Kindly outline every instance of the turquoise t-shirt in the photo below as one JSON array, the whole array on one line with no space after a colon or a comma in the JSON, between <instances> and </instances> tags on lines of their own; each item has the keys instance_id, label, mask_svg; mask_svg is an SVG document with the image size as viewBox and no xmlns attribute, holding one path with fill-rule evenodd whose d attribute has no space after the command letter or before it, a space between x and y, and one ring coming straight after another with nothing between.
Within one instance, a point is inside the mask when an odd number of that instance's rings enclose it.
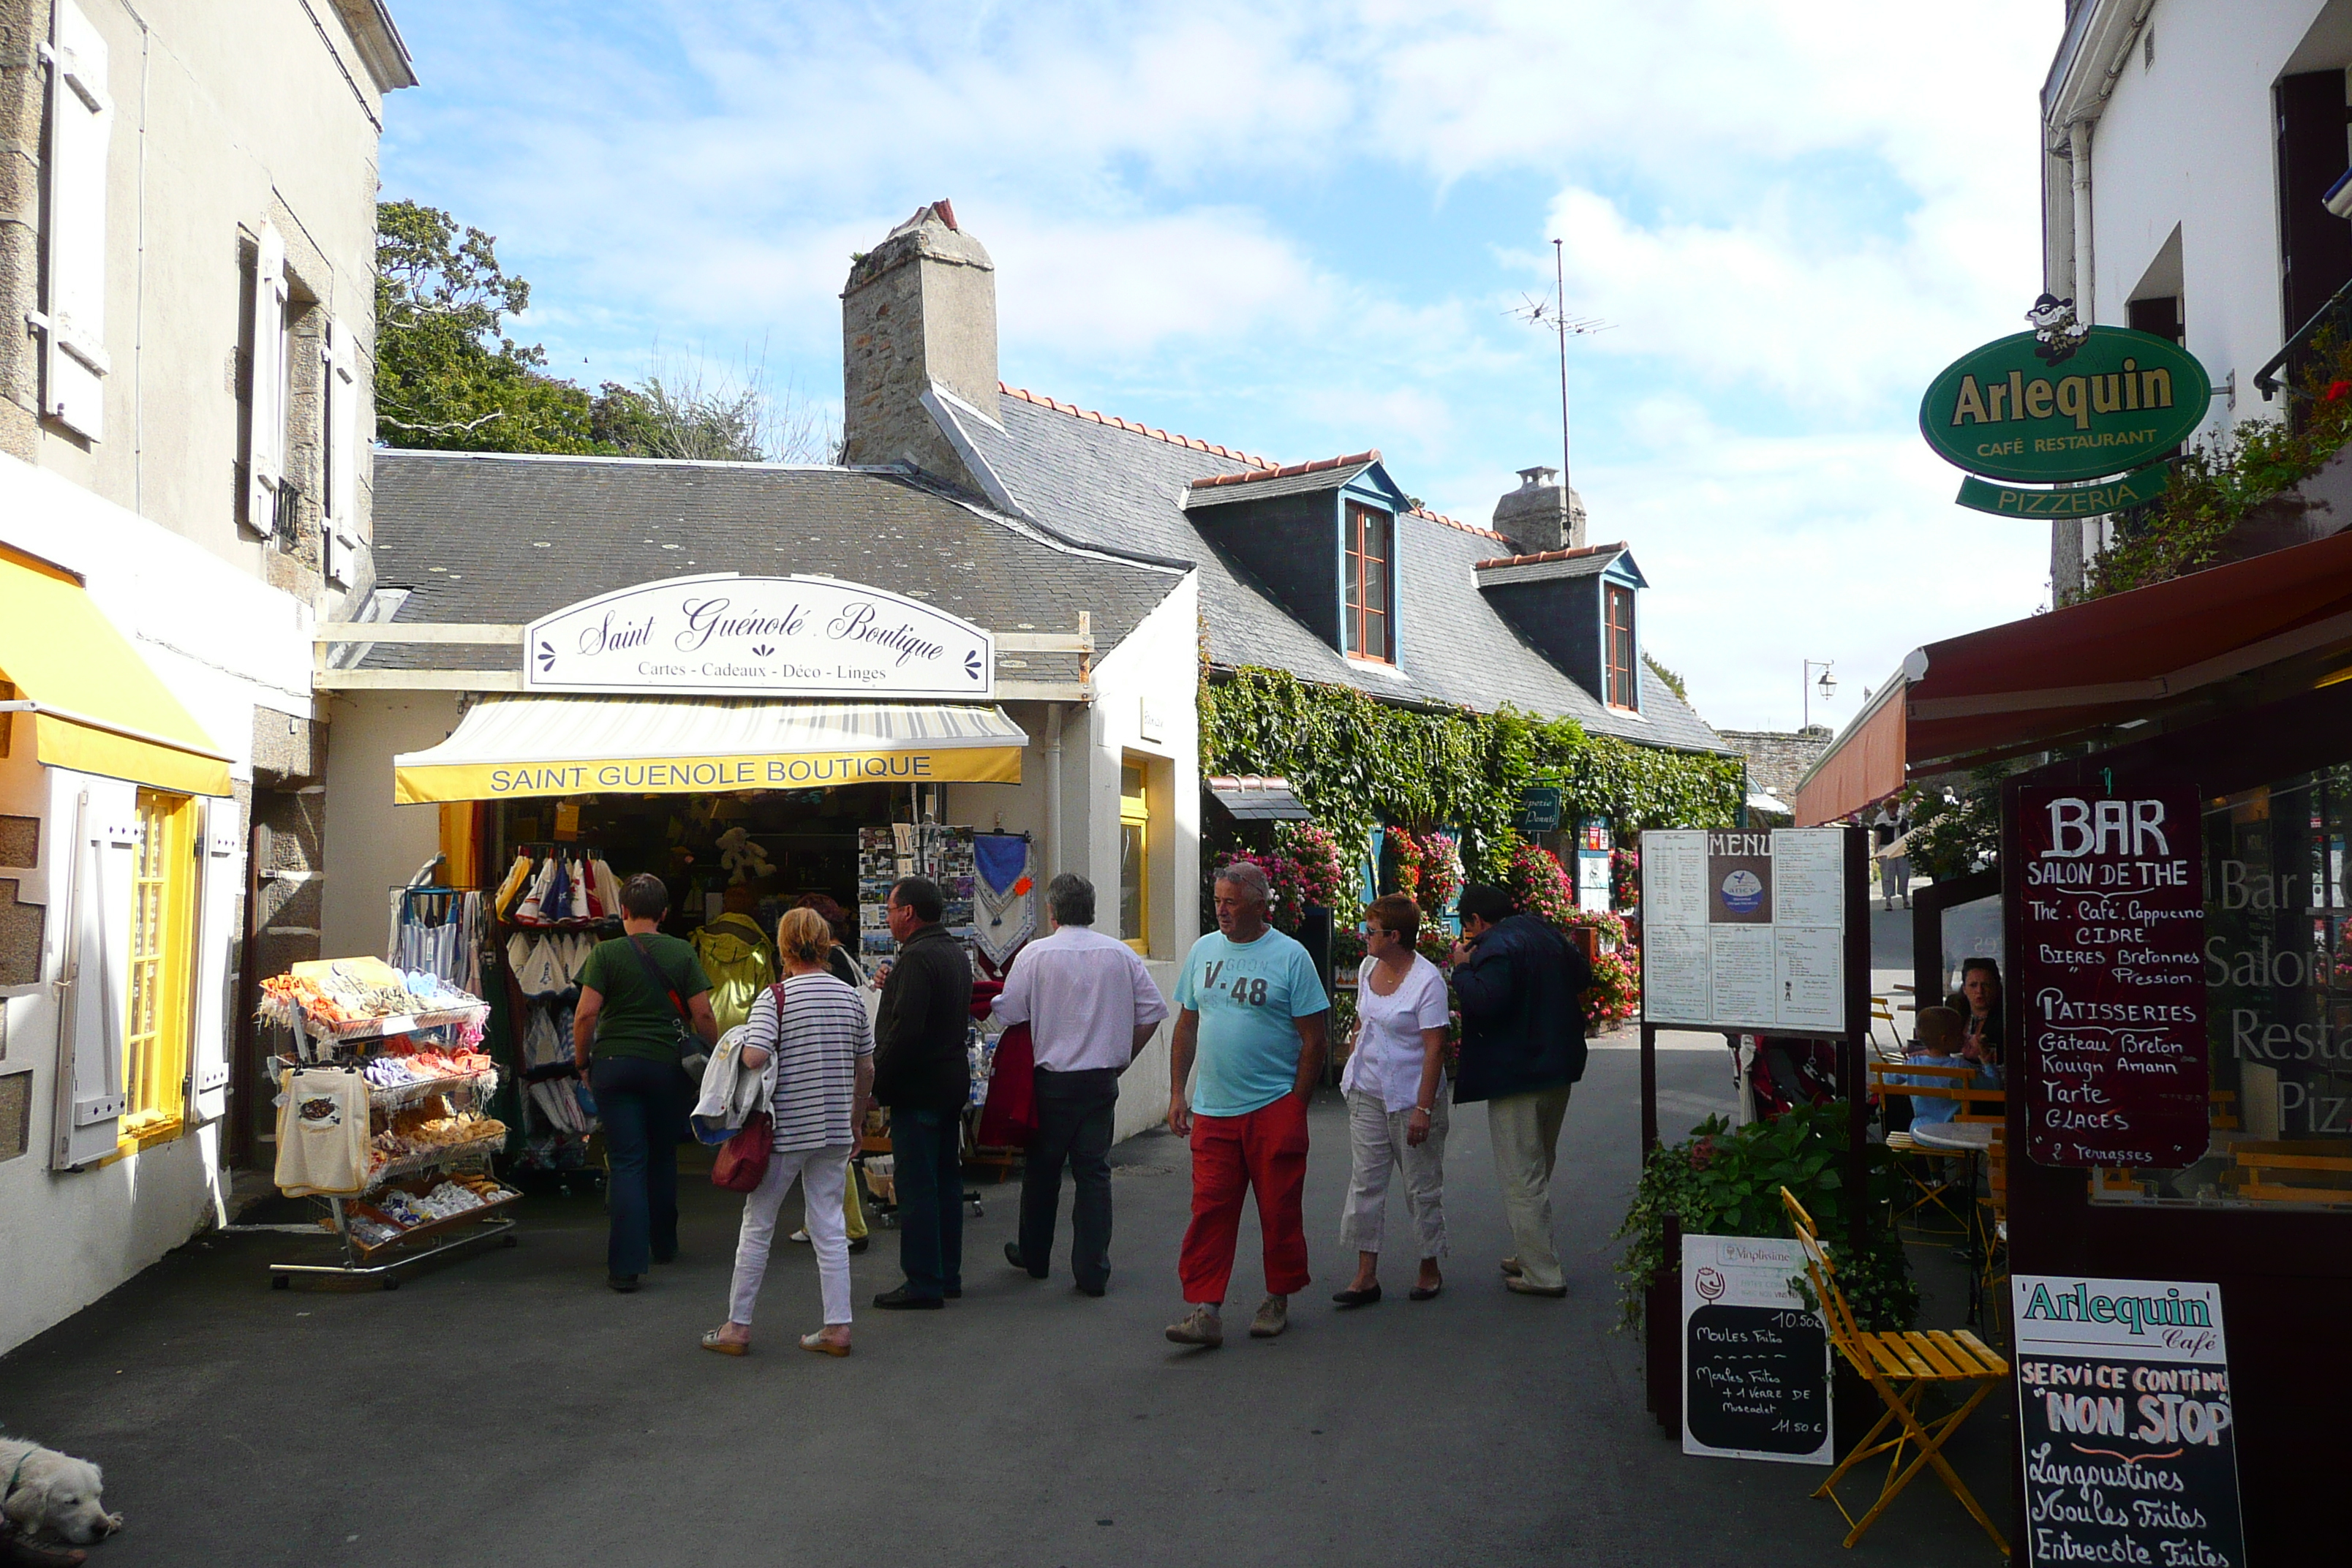
<instances>
[{"instance_id":1,"label":"turquoise t-shirt","mask_svg":"<svg viewBox=\"0 0 2352 1568\"><path fill-rule=\"evenodd\" d=\"M1201 937L1189 952L1175 992L1179 1007L1200 1013L1193 1109L1199 1114L1220 1117L1244 1116L1295 1090L1301 1043L1294 1019L1326 1012L1329 1005L1307 952L1296 940L1270 927L1251 943L1236 943L1217 931Z\"/></svg>"}]
</instances>

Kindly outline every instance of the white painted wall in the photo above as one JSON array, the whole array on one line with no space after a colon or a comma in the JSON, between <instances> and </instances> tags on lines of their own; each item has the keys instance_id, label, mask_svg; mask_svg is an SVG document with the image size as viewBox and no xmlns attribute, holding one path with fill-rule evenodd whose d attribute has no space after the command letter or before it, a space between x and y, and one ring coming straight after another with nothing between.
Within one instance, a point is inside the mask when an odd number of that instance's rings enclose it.
<instances>
[{"instance_id":1,"label":"white painted wall","mask_svg":"<svg viewBox=\"0 0 2352 1568\"><path fill-rule=\"evenodd\" d=\"M0 1072L32 1068L32 1121L26 1155L0 1163L0 1350L15 1345L104 1295L218 1215L218 1127L206 1127L97 1169L58 1173L49 1168L58 1056L58 1012L49 984L59 973L71 861L74 799L82 788L120 791L126 787L40 766L28 738L0 763L0 814L41 816L41 861L17 896L47 903L43 984L5 999L5 1055ZM0 455L0 542L83 574L91 598L233 762L235 781L248 786L257 714L307 715L309 609L299 598L264 584L197 543L169 532L61 477ZM243 834L223 872L243 882ZM116 921L110 937L128 947L128 921ZM198 1019L216 1031L224 1019Z\"/></svg>"},{"instance_id":2,"label":"white painted wall","mask_svg":"<svg viewBox=\"0 0 2352 1568\"><path fill-rule=\"evenodd\" d=\"M384 955L389 889L404 885L439 848L439 808L434 805L393 804L394 756L436 746L456 728L460 717L459 694L446 691L369 691L335 693L329 702L327 870L321 902L320 952L324 956Z\"/></svg>"}]
</instances>

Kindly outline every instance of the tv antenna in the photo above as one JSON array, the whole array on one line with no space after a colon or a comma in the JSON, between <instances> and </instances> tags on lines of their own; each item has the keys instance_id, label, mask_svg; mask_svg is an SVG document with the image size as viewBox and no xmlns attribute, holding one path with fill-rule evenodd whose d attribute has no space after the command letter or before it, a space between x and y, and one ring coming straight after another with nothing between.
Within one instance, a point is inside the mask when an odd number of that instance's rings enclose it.
<instances>
[{"instance_id":1,"label":"tv antenna","mask_svg":"<svg viewBox=\"0 0 2352 1568\"><path fill-rule=\"evenodd\" d=\"M1554 300L1548 301L1523 293L1523 306L1506 313L1515 318L1553 332L1558 338L1562 429L1562 462L1560 470L1564 537L1572 523L1572 502L1570 482L1570 409L1567 367L1567 342L1571 336L1589 336L1611 329L1613 324L1594 317L1570 317L1565 310L1563 240L1556 237L1551 241L1555 249L1556 290Z\"/></svg>"}]
</instances>

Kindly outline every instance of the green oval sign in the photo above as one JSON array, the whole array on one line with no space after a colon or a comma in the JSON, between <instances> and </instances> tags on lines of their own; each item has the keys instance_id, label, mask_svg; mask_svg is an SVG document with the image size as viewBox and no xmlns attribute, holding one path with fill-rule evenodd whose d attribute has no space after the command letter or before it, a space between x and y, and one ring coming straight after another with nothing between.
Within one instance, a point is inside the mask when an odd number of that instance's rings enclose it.
<instances>
[{"instance_id":1,"label":"green oval sign","mask_svg":"<svg viewBox=\"0 0 2352 1568\"><path fill-rule=\"evenodd\" d=\"M1989 342L1952 363L1932 382L1920 408L1920 428L1928 444L1958 468L1987 478L2028 482L2062 482L2101 478L2154 461L2182 443L2207 416L2212 386L2199 361L2168 340L2126 329L2095 325L2079 341L2045 345L2032 331Z\"/></svg>"}]
</instances>

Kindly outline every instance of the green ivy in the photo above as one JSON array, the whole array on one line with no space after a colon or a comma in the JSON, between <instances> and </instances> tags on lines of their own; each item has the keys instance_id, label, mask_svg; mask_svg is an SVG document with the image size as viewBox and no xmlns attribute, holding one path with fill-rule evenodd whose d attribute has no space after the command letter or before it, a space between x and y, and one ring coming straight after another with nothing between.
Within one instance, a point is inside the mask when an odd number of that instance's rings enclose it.
<instances>
[{"instance_id":1,"label":"green ivy","mask_svg":"<svg viewBox=\"0 0 2352 1568\"><path fill-rule=\"evenodd\" d=\"M1513 827L1522 792L1531 783L1556 782L1563 788L1563 818L1605 815L1623 835L1656 827L1728 827L1736 824L1745 774L1740 758L1664 750L1588 733L1572 720L1539 720L1507 706L1488 715L1466 708L1431 712L1385 703L1354 689L1305 682L1286 671L1248 666L1202 682L1200 698L1202 764L1204 773L1252 773L1285 776L1314 817L1350 843L1362 843L1379 824L1463 829L1465 864L1475 878L1498 879L1518 837Z\"/></svg>"}]
</instances>

